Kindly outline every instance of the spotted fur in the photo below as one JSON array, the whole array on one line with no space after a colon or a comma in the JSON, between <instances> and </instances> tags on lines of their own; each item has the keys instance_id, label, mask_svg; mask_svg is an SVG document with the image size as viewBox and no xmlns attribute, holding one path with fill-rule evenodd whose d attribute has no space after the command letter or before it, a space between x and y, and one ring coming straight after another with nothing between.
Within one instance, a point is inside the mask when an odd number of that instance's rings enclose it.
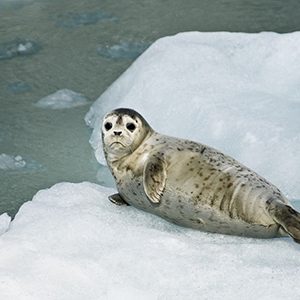
<instances>
[{"instance_id":1,"label":"spotted fur","mask_svg":"<svg viewBox=\"0 0 300 300\"><path fill-rule=\"evenodd\" d=\"M102 133L105 156L109 167L116 181L118 192L123 201L131 205L162 217L174 223L204 231L253 237L266 238L289 234L298 242L300 238L300 220L299 213L292 209L288 201L278 188L256 173L232 158L211 147L195 142L162 135L154 131L140 114L130 109L118 109L106 115L103 124ZM133 131L127 129L129 123L134 123L136 127ZM108 131L105 126L108 121L112 126ZM122 132L118 137L114 132Z\"/></svg>"}]
</instances>

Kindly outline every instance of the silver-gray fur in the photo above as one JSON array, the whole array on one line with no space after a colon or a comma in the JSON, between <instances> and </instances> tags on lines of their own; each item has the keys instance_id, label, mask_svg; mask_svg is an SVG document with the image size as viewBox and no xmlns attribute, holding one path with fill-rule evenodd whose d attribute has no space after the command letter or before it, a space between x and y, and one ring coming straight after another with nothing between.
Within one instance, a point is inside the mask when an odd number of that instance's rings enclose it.
<instances>
[{"instance_id":1,"label":"silver-gray fur","mask_svg":"<svg viewBox=\"0 0 300 300\"><path fill-rule=\"evenodd\" d=\"M115 179L118 190L118 194L110 196L110 200L118 205L129 204L162 217L177 224L209 232L264 238L268 238L290 234L296 242L300 242L300 214L294 210L279 189L257 174L234 159L209 146L194 142L162 135L154 131L140 114L130 109L117 109L106 115L103 122L102 135L104 152L109 167Z\"/></svg>"}]
</instances>

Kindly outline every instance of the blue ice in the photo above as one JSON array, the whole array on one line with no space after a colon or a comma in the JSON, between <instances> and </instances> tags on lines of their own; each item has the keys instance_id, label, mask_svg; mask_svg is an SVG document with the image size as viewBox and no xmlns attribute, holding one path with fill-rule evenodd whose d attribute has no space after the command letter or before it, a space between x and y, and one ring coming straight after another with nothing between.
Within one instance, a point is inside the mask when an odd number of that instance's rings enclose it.
<instances>
[{"instance_id":1,"label":"blue ice","mask_svg":"<svg viewBox=\"0 0 300 300\"><path fill-rule=\"evenodd\" d=\"M97 48L97 53L101 56L111 59L134 59L136 58L147 49L150 45L150 43L142 42L133 42L123 41L118 44L110 46L107 45L103 46L102 45Z\"/></svg>"}]
</instances>

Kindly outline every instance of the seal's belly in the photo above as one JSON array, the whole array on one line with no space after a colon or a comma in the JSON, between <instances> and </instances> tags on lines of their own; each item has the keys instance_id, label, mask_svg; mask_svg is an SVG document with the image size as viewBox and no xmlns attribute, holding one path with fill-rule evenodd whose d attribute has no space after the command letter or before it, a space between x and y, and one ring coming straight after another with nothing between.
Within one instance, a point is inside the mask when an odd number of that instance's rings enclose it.
<instances>
[{"instance_id":1,"label":"seal's belly","mask_svg":"<svg viewBox=\"0 0 300 300\"><path fill-rule=\"evenodd\" d=\"M199 180L194 180L198 183L192 182L188 182L177 184L171 181L166 183L166 188L159 204L154 204L149 201L144 191L142 183L142 177L132 180L123 182L119 188L119 192L126 202L133 206L159 216L172 222L179 225L209 232L265 238L273 237L278 234L278 227L271 218L263 215L264 209L253 212L253 218L249 217L249 208L251 211L251 205L245 206L245 200L241 199L240 203L244 205L245 217L236 214L235 211L242 211L242 207L235 208L239 203L239 197L247 196L251 195L251 189L247 192L243 192L239 189L233 197L233 193L224 193L218 192L218 187L208 189L200 188ZM191 184L199 184L199 190L197 194ZM257 201L253 201L253 206L255 207L260 200L258 194Z\"/></svg>"}]
</instances>

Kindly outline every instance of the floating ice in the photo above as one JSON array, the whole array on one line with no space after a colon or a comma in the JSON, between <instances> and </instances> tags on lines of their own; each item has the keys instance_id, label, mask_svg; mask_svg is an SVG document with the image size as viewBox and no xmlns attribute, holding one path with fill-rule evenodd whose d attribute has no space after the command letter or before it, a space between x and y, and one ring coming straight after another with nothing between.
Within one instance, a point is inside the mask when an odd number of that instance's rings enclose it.
<instances>
[{"instance_id":1,"label":"floating ice","mask_svg":"<svg viewBox=\"0 0 300 300\"><path fill-rule=\"evenodd\" d=\"M21 81L18 81L7 84L7 88L8 90L15 94L19 94L27 92L31 90L31 86L25 82Z\"/></svg>"},{"instance_id":2,"label":"floating ice","mask_svg":"<svg viewBox=\"0 0 300 300\"><path fill-rule=\"evenodd\" d=\"M2 153L1 155L0 153L0 173L3 172L16 172L21 173L19 172L27 173L39 171L43 171L45 169L44 168L41 164L36 161L32 159L27 157L26 159L19 155L15 156Z\"/></svg>"},{"instance_id":3,"label":"floating ice","mask_svg":"<svg viewBox=\"0 0 300 300\"><path fill-rule=\"evenodd\" d=\"M31 55L36 53L40 50L40 46L34 41L23 39L18 39L7 43L1 44L0 45L0 60L14 58L12 57Z\"/></svg>"},{"instance_id":4,"label":"floating ice","mask_svg":"<svg viewBox=\"0 0 300 300\"><path fill-rule=\"evenodd\" d=\"M266 299L298 299L300 295L299 277L300 273L300 263L299 246L289 238L262 240L204 233L176 226L160 218L129 206L121 207L114 205L107 200L107 196L116 191L88 183L73 184L69 183L60 183L47 190L39 191L31 201L24 204L4 235L0 236L0 299L24 299L37 300L59 299L63 300L76 299Z\"/></svg>"},{"instance_id":5,"label":"floating ice","mask_svg":"<svg viewBox=\"0 0 300 300\"><path fill-rule=\"evenodd\" d=\"M26 163L24 159L19 155L15 156L9 155L3 153L1 154L0 155L0 170L16 170L24 168L26 165Z\"/></svg>"},{"instance_id":6,"label":"floating ice","mask_svg":"<svg viewBox=\"0 0 300 300\"><path fill-rule=\"evenodd\" d=\"M0 235L1 235L7 231L9 227L11 220L11 218L7 215L9 214L5 213L0 215Z\"/></svg>"},{"instance_id":7,"label":"floating ice","mask_svg":"<svg viewBox=\"0 0 300 300\"><path fill-rule=\"evenodd\" d=\"M88 100L84 95L80 94L68 89L61 89L63 90L58 90L58 91L39 100L35 105L36 106L42 108L60 109L64 109L71 108L88 104Z\"/></svg>"},{"instance_id":8,"label":"floating ice","mask_svg":"<svg viewBox=\"0 0 300 300\"><path fill-rule=\"evenodd\" d=\"M118 44L110 46L106 45L107 46L102 46L102 45L97 48L97 53L102 56L106 58L117 59L134 59L136 58L149 47L150 43L140 42L133 42L123 41Z\"/></svg>"},{"instance_id":9,"label":"floating ice","mask_svg":"<svg viewBox=\"0 0 300 300\"><path fill-rule=\"evenodd\" d=\"M194 140L213 146L234 157L267 178L291 197L300 199L300 117L300 33L281 34L271 33L250 34L238 33L208 33L190 32L160 39L144 52L119 79L110 86L92 106L85 120L94 130L91 138L91 142L99 162L104 163L101 142L100 128L104 114L115 107L128 107L138 110L158 132Z\"/></svg>"},{"instance_id":10,"label":"floating ice","mask_svg":"<svg viewBox=\"0 0 300 300\"><path fill-rule=\"evenodd\" d=\"M95 11L97 12L92 11L94 12L81 12L77 13L73 12L70 12L63 14L58 15L56 19L56 25L60 27L69 28L75 28L80 26L89 25L95 24L99 22L111 21L115 21L117 17L115 17L109 13L100 11Z\"/></svg>"}]
</instances>

